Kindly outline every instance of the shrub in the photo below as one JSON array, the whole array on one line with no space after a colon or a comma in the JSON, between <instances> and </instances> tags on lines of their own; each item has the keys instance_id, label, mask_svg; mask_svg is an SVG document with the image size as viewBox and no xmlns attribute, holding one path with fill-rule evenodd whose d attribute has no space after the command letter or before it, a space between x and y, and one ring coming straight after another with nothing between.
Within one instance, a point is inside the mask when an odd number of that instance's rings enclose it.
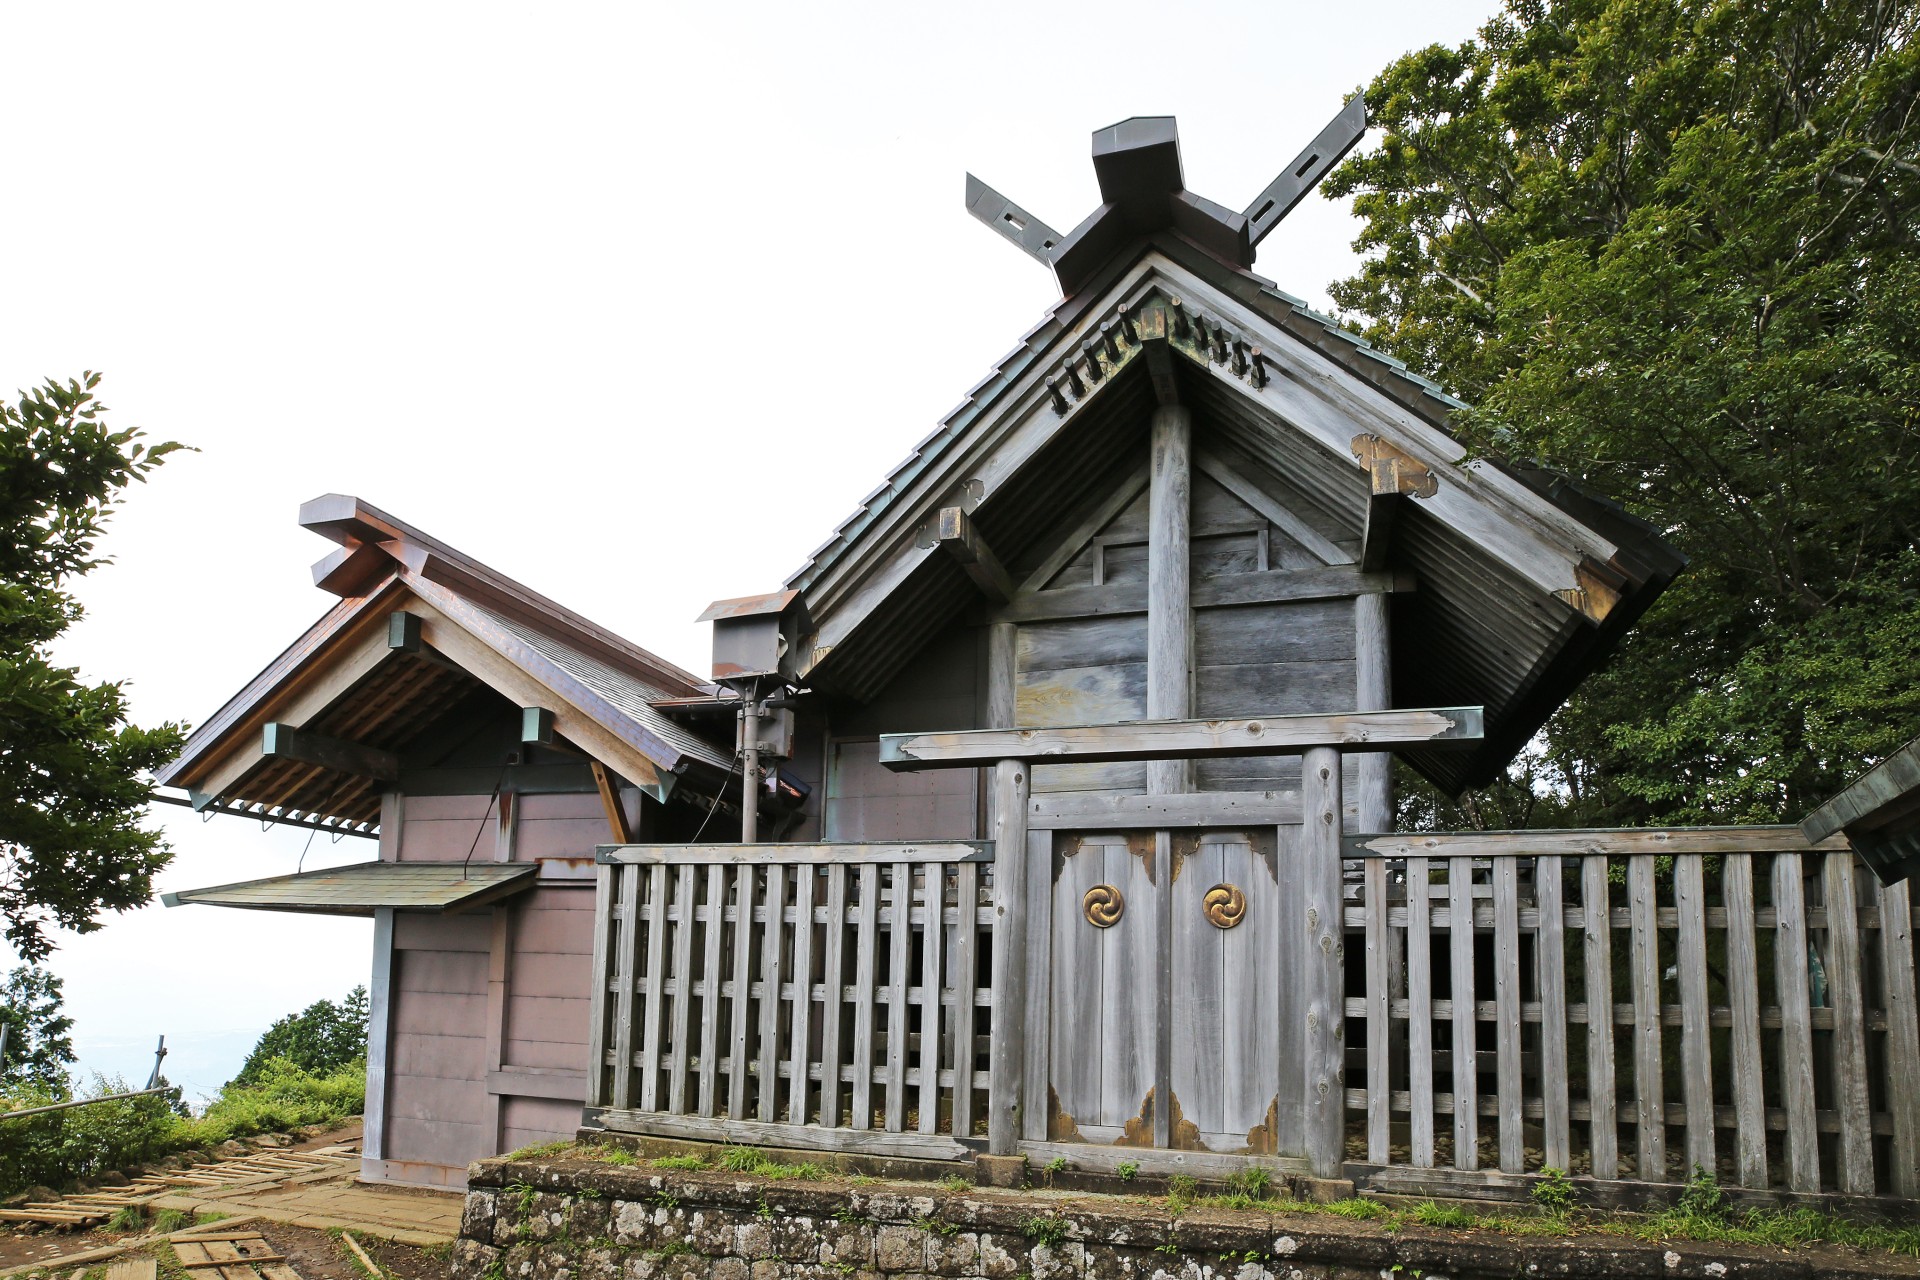
<instances>
[{"instance_id":1,"label":"shrub","mask_svg":"<svg viewBox=\"0 0 1920 1280\"><path fill-rule=\"evenodd\" d=\"M363 1058L367 1041L368 1001L367 988L358 986L339 1003L319 1000L301 1012L281 1018L262 1035L233 1083L250 1086L261 1084L275 1060L285 1060L317 1075L330 1075Z\"/></svg>"},{"instance_id":2,"label":"shrub","mask_svg":"<svg viewBox=\"0 0 1920 1280\"><path fill-rule=\"evenodd\" d=\"M1566 1215L1575 1205L1575 1188L1566 1171L1552 1166L1547 1166L1542 1169L1529 1194L1534 1205L1543 1212L1557 1216Z\"/></svg>"}]
</instances>

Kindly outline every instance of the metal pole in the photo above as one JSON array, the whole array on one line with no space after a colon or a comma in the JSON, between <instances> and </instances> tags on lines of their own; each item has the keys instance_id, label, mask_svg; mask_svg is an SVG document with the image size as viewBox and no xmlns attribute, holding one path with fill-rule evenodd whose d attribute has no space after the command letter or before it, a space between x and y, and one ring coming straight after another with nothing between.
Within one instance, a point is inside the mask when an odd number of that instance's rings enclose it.
<instances>
[{"instance_id":1,"label":"metal pole","mask_svg":"<svg viewBox=\"0 0 1920 1280\"><path fill-rule=\"evenodd\" d=\"M3 1078L7 1047L11 1026L11 1021L0 1021L0 1078Z\"/></svg>"},{"instance_id":2,"label":"metal pole","mask_svg":"<svg viewBox=\"0 0 1920 1280\"><path fill-rule=\"evenodd\" d=\"M743 763L742 802L742 844L757 843L757 813L760 778L760 758L757 722L759 717L757 689L750 691L744 699L740 722Z\"/></svg>"},{"instance_id":3,"label":"metal pole","mask_svg":"<svg viewBox=\"0 0 1920 1280\"><path fill-rule=\"evenodd\" d=\"M129 1099L157 1094L178 1094L179 1086L168 1085L159 1087L49 1105L45 1106L0 1112L0 1120L34 1115L92 1105L109 1101Z\"/></svg>"},{"instance_id":4,"label":"metal pole","mask_svg":"<svg viewBox=\"0 0 1920 1280\"><path fill-rule=\"evenodd\" d=\"M148 1082L146 1088L150 1090L158 1086L161 1078L161 1065L167 1053L164 1035L160 1035L156 1050L155 1063Z\"/></svg>"}]
</instances>

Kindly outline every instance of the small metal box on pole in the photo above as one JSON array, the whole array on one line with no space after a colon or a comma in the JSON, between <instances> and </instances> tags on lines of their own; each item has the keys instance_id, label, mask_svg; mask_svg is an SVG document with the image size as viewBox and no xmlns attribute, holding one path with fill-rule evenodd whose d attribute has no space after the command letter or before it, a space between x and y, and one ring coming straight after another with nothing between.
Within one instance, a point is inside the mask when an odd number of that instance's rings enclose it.
<instances>
[{"instance_id":1,"label":"small metal box on pole","mask_svg":"<svg viewBox=\"0 0 1920 1280\"><path fill-rule=\"evenodd\" d=\"M762 755L783 757L791 753L792 712L777 709L773 724L764 721L762 697L799 682L801 656L810 621L799 591L789 591L716 601L697 620L713 623L713 679L739 694L741 701L737 741L743 769L742 802L742 843L756 842Z\"/></svg>"}]
</instances>

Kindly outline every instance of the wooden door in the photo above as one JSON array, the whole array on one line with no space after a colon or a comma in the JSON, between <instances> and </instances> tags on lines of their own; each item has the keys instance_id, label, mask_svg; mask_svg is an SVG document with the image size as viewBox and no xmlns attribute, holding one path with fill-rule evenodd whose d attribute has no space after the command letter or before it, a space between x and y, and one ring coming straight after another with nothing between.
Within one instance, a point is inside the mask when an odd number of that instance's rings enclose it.
<instances>
[{"instance_id":1,"label":"wooden door","mask_svg":"<svg viewBox=\"0 0 1920 1280\"><path fill-rule=\"evenodd\" d=\"M1295 1153L1299 1146L1299 1057L1283 1053L1283 1020L1291 1027L1285 924L1299 915L1288 910L1275 829L1251 831L1059 833L1055 840L1050 920L1049 1140L1263 1154ZM1164 1116L1157 1114L1163 1096L1172 1103Z\"/></svg>"}]
</instances>

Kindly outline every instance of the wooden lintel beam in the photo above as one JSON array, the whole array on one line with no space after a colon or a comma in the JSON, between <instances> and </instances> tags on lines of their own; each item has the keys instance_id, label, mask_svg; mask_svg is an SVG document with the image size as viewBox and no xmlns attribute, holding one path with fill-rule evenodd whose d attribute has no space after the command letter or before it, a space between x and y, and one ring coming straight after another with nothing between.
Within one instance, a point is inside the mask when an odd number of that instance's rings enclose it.
<instances>
[{"instance_id":1,"label":"wooden lintel beam","mask_svg":"<svg viewBox=\"0 0 1920 1280\"><path fill-rule=\"evenodd\" d=\"M1004 604L1012 599L1015 588L1001 563L978 533L963 507L948 507L940 510L937 519L936 539L939 546L955 559L983 593L996 604Z\"/></svg>"},{"instance_id":2,"label":"wooden lintel beam","mask_svg":"<svg viewBox=\"0 0 1920 1280\"><path fill-rule=\"evenodd\" d=\"M1343 838L1343 857L1398 857L1603 856L1840 852L1850 847L1846 838L1839 835L1812 842L1795 826L1707 827L1440 832L1365 834Z\"/></svg>"},{"instance_id":3,"label":"wooden lintel beam","mask_svg":"<svg viewBox=\"0 0 1920 1280\"><path fill-rule=\"evenodd\" d=\"M269 723L263 727L261 753L263 757L292 760L328 769L385 782L397 781L399 775L399 760L396 754L355 743L308 732L284 723Z\"/></svg>"},{"instance_id":4,"label":"wooden lintel beam","mask_svg":"<svg viewBox=\"0 0 1920 1280\"><path fill-rule=\"evenodd\" d=\"M1176 760L1299 754L1322 746L1348 751L1380 751L1407 745L1477 740L1483 736L1483 709L1478 706L1214 720L1151 720L1102 725L882 735L879 762L894 771L981 766L1007 760L1082 762Z\"/></svg>"},{"instance_id":5,"label":"wooden lintel beam","mask_svg":"<svg viewBox=\"0 0 1920 1280\"><path fill-rule=\"evenodd\" d=\"M995 846L993 841L930 841L920 842L880 841L821 844L789 843L724 844L626 844L598 847L595 862L605 865L639 864L644 865L718 864L739 866L772 864L807 865L874 863L977 862L994 860Z\"/></svg>"},{"instance_id":6,"label":"wooden lintel beam","mask_svg":"<svg viewBox=\"0 0 1920 1280\"><path fill-rule=\"evenodd\" d=\"M609 825L616 843L624 845L631 844L634 836L618 793L617 780L613 772L597 760L589 760L590 766Z\"/></svg>"}]
</instances>

